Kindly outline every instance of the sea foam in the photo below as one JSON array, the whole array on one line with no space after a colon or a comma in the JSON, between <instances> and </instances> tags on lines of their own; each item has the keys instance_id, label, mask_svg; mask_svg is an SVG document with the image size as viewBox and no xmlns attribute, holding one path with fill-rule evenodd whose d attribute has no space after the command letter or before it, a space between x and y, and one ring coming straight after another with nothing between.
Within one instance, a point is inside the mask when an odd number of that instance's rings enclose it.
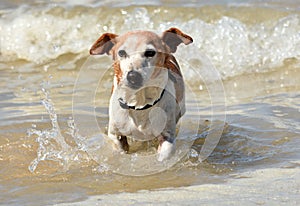
<instances>
[{"instance_id":1,"label":"sea foam","mask_svg":"<svg viewBox=\"0 0 300 206\"><path fill-rule=\"evenodd\" d=\"M171 27L177 27L194 38L194 44L183 49L178 49L176 56L180 59L188 60L201 57L197 56L199 52L208 57L224 78L250 72L263 72L281 65L286 59L293 58L299 59L300 49L300 19L298 15L288 15L278 19L259 22L255 24L248 24L238 19L224 15L217 20L208 22L202 19L197 13L198 9L190 10L192 18L180 18L169 19L176 12L183 12L184 8L173 8L155 9L151 7L130 7L120 8L90 7L76 7L68 8L53 6L33 8L23 6L2 14L0 21L1 45L0 43L1 55L0 60L6 62L20 59L39 64L44 64L66 54L74 54L80 57L87 57L90 46L102 33L107 32L122 34L129 30L144 29L150 30L160 33Z\"/></svg>"}]
</instances>

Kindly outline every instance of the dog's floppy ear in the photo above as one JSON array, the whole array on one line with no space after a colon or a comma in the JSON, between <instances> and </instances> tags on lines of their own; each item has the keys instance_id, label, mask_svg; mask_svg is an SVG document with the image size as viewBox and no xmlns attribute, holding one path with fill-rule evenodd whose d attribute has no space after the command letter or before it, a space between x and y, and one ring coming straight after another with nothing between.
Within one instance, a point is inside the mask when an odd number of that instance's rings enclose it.
<instances>
[{"instance_id":1,"label":"dog's floppy ear","mask_svg":"<svg viewBox=\"0 0 300 206\"><path fill-rule=\"evenodd\" d=\"M104 33L104 34L100 36L97 40L92 46L90 50L90 54L93 55L100 55L105 54L103 53L109 54L109 53L111 49L114 45L115 43L115 39L118 35L110 33Z\"/></svg>"},{"instance_id":2,"label":"dog's floppy ear","mask_svg":"<svg viewBox=\"0 0 300 206\"><path fill-rule=\"evenodd\" d=\"M171 53L172 53L176 52L177 48L177 47L179 44L183 43L186 45L187 45L193 42L193 39L189 36L186 34L185 34L178 29L176 28L171 28L162 33L162 39L170 49Z\"/></svg>"}]
</instances>

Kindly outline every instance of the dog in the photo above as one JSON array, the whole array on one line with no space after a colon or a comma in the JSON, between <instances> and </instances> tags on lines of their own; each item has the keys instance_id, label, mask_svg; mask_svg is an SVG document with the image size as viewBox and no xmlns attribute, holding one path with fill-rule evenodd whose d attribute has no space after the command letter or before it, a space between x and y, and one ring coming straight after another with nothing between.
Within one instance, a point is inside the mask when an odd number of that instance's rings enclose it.
<instances>
[{"instance_id":1,"label":"dog","mask_svg":"<svg viewBox=\"0 0 300 206\"><path fill-rule=\"evenodd\" d=\"M158 161L163 161L171 157L175 150L175 141L176 125L181 116L185 113L185 102L184 83L181 71L175 57L171 54L176 52L178 45L183 44L187 45L193 42L193 38L176 28L170 28L159 35L150 31L135 31L129 32L120 36L112 33L105 33L99 37L90 49L90 55L111 55L113 59L114 76L113 85L109 108L109 116L108 137L111 141L114 149L121 152L129 152L129 146L127 137L142 141L148 141L157 138L159 144L157 149Z\"/></svg>"}]
</instances>

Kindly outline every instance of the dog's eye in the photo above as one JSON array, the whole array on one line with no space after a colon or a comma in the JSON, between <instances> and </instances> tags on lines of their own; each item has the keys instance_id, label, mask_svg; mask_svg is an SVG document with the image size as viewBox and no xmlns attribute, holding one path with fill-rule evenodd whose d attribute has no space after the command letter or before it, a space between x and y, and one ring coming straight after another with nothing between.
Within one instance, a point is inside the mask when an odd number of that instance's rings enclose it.
<instances>
[{"instance_id":1,"label":"dog's eye","mask_svg":"<svg viewBox=\"0 0 300 206\"><path fill-rule=\"evenodd\" d=\"M127 55L126 51L124 50L119 50L118 53L119 56L122 57L126 57Z\"/></svg>"},{"instance_id":2,"label":"dog's eye","mask_svg":"<svg viewBox=\"0 0 300 206\"><path fill-rule=\"evenodd\" d=\"M147 49L144 54L145 57L149 58L150 57L154 57L156 53L156 51L151 49Z\"/></svg>"}]
</instances>

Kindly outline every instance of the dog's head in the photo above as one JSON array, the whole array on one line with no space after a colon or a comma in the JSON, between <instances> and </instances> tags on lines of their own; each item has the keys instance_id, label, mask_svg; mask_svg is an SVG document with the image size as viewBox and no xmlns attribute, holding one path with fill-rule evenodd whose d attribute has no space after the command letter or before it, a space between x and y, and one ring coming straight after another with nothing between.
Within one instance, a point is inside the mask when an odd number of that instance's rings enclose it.
<instances>
[{"instance_id":1,"label":"dog's head","mask_svg":"<svg viewBox=\"0 0 300 206\"><path fill-rule=\"evenodd\" d=\"M168 72L165 68L173 70L180 74L179 68L173 68L178 67L175 58L170 54L176 52L177 48L181 43L188 44L192 43L193 39L176 28L171 28L164 32L161 36L149 31L138 31L130 32L120 36L110 33L105 33L95 42L90 50L90 55L98 55L107 54L112 55L115 62L114 64L115 74L115 82L118 86L130 88L136 90L144 86L150 86L148 84L156 80L160 84L166 84L168 76Z\"/></svg>"}]
</instances>

